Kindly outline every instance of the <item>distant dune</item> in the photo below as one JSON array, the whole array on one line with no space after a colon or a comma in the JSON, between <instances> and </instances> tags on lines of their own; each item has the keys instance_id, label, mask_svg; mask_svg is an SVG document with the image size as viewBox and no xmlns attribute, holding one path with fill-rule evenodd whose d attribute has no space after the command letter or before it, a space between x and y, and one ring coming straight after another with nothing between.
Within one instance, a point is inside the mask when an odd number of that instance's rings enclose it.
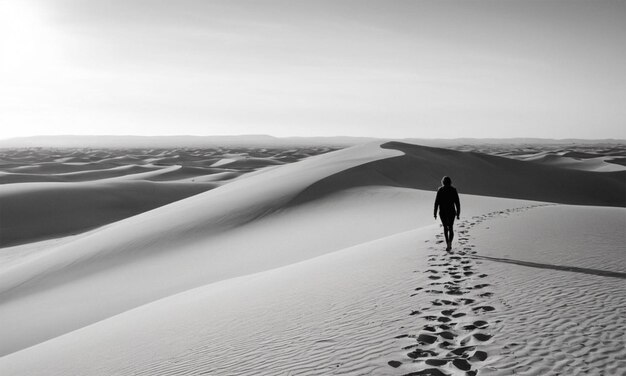
<instances>
[{"instance_id":1,"label":"distant dune","mask_svg":"<svg viewBox=\"0 0 626 376\"><path fill-rule=\"evenodd\" d=\"M237 147L227 148L223 147L213 148L133 149L72 148L56 149L49 148L0 150L0 248L45 239L75 234L107 224L207 191L249 172L293 162L313 155L327 152L334 149L329 147L275 148L253 148ZM230 158L224 163L220 163L226 155Z\"/></svg>"}]
</instances>

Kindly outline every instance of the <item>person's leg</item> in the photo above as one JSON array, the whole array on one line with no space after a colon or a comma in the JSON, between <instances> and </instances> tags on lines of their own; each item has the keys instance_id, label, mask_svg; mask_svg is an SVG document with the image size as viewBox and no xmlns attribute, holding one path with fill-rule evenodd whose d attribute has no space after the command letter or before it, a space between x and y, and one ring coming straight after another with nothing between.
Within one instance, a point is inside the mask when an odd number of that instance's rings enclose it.
<instances>
[{"instance_id":1,"label":"person's leg","mask_svg":"<svg viewBox=\"0 0 626 376\"><path fill-rule=\"evenodd\" d=\"M452 224L448 227L448 231L449 243L451 246L454 237L453 224Z\"/></svg>"},{"instance_id":2,"label":"person's leg","mask_svg":"<svg viewBox=\"0 0 626 376\"><path fill-rule=\"evenodd\" d=\"M446 217L441 215L441 212L440 214L440 219L443 226L444 237L447 245L448 243L449 245L449 237L448 221Z\"/></svg>"},{"instance_id":3,"label":"person's leg","mask_svg":"<svg viewBox=\"0 0 626 376\"><path fill-rule=\"evenodd\" d=\"M453 228L455 216L452 216L449 221L448 225L449 225L448 233L449 239L449 243L451 247L452 243L454 236L454 232Z\"/></svg>"}]
</instances>

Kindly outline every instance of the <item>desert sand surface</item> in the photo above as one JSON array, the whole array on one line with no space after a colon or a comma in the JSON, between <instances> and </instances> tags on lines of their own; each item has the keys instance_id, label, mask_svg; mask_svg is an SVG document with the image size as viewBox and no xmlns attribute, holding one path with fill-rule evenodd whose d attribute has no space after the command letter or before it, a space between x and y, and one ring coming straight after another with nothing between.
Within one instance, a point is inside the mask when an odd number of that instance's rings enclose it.
<instances>
[{"instance_id":1,"label":"desert sand surface","mask_svg":"<svg viewBox=\"0 0 626 376\"><path fill-rule=\"evenodd\" d=\"M207 183L201 191L96 226L45 234L41 242L22 234L22 240L0 250L0 373L10 375L329 375L623 375L626 370L626 174L621 168L590 168L589 158L617 166L625 146L585 145L587 158L576 148L533 146L535 152L519 153L519 149L456 145L457 150L384 140L333 150L329 147L284 149L284 160L269 152L222 150L210 158L197 149L198 164L180 162L181 149L134 155L101 155L81 169L67 169L71 155L30 155L31 163L7 167L3 206L15 202L14 214L57 184L71 197L94 186L111 184L122 190L138 190L129 184L163 184L167 191ZM444 250L440 226L432 217L433 194L443 174L450 175L461 193L462 211L452 252ZM55 219L81 222L81 216L100 215L70 208ZM541 153L574 159L566 163L546 163L529 156ZM54 215L32 226L47 228ZM39 180L18 180L34 174L46 175Z\"/></svg>"},{"instance_id":2,"label":"desert sand surface","mask_svg":"<svg viewBox=\"0 0 626 376\"><path fill-rule=\"evenodd\" d=\"M185 148L163 149L145 149L41 148L0 148L0 246L7 246L75 234L117 221L214 188L246 173L291 162L330 151L335 148L321 146L294 148L283 146L276 148L255 148L230 146L204 149Z\"/></svg>"}]
</instances>

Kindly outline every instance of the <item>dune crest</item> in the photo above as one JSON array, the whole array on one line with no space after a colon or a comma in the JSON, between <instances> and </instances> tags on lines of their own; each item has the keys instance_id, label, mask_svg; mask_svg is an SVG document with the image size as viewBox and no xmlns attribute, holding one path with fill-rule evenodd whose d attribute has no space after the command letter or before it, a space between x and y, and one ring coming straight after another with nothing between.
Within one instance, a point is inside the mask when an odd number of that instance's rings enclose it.
<instances>
[{"instance_id":1,"label":"dune crest","mask_svg":"<svg viewBox=\"0 0 626 376\"><path fill-rule=\"evenodd\" d=\"M30 257L23 263L13 262L9 268L0 269L0 298L5 308L0 315L5 322L17 322L15 326L5 327L4 340L0 347L0 353L6 353L91 323L150 301L205 283L269 268L313 255L295 252L293 257L281 259L275 255L258 253L244 256L258 261L243 269L237 252L249 252L244 248L226 254L223 247L230 248L228 234L232 230L240 233L245 225L275 212L308 186L324 177L345 169L377 159L400 155L399 151L380 149L377 144L367 144L314 157L275 168L251 173L217 188L114 223L67 243L41 253L40 257ZM26 319L11 315L12 309L34 309L44 300L61 299L60 293L70 305L39 322L45 328L31 338L15 331ZM176 270L185 271L169 280L162 277L172 265L177 265ZM108 291L106 298L93 296L91 291ZM122 283L121 287L111 287L111 278ZM261 239L268 237L260 234Z\"/></svg>"},{"instance_id":2,"label":"dune crest","mask_svg":"<svg viewBox=\"0 0 626 376\"><path fill-rule=\"evenodd\" d=\"M312 200L334 191L351 187L373 185L381 185L430 190L434 190L439 186L442 175L450 175L461 193L489 196L582 205L593 205L626 207L626 171L596 173L596 172L567 169L474 152L465 152L397 142L388 142L380 147L401 151L403 155L393 158L375 161L349 169L328 177L314 184L294 200L293 205Z\"/></svg>"}]
</instances>

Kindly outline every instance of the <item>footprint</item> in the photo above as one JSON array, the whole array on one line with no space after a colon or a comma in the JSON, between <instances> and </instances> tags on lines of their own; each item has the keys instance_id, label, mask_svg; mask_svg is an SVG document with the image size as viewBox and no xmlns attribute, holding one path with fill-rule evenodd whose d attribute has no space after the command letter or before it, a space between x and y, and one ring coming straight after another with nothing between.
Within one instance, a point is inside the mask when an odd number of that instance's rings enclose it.
<instances>
[{"instance_id":1,"label":"footprint","mask_svg":"<svg viewBox=\"0 0 626 376\"><path fill-rule=\"evenodd\" d=\"M493 336L486 334L480 333L476 333L472 335L475 336L473 337L480 341L484 341L483 342L488 340Z\"/></svg>"},{"instance_id":2,"label":"footprint","mask_svg":"<svg viewBox=\"0 0 626 376\"><path fill-rule=\"evenodd\" d=\"M439 355L435 352L431 350L427 350L415 349L415 350L407 354L408 357L412 359L422 358Z\"/></svg>"},{"instance_id":3,"label":"footprint","mask_svg":"<svg viewBox=\"0 0 626 376\"><path fill-rule=\"evenodd\" d=\"M425 344L432 344L437 341L437 337L433 335L427 334L420 334L417 339L418 342L421 342Z\"/></svg>"},{"instance_id":4,"label":"footprint","mask_svg":"<svg viewBox=\"0 0 626 376\"><path fill-rule=\"evenodd\" d=\"M426 369L406 374L403 376L450 376L450 375L436 368L428 368L430 369ZM476 374L471 375L475 376Z\"/></svg>"},{"instance_id":5,"label":"footprint","mask_svg":"<svg viewBox=\"0 0 626 376\"><path fill-rule=\"evenodd\" d=\"M445 339L451 340L455 338L457 336L451 332L445 331L444 332L436 333L440 336Z\"/></svg>"},{"instance_id":6,"label":"footprint","mask_svg":"<svg viewBox=\"0 0 626 376\"><path fill-rule=\"evenodd\" d=\"M457 356L462 356L468 352L468 351L472 351L475 350L475 346L468 346L464 347L460 347L455 349L451 351L451 353Z\"/></svg>"},{"instance_id":7,"label":"footprint","mask_svg":"<svg viewBox=\"0 0 626 376\"><path fill-rule=\"evenodd\" d=\"M448 300L441 300L442 303L446 305L458 306L458 303Z\"/></svg>"},{"instance_id":8,"label":"footprint","mask_svg":"<svg viewBox=\"0 0 626 376\"><path fill-rule=\"evenodd\" d=\"M447 364L448 361L447 360L439 359L428 359L427 361L426 359L426 364L433 366L442 366L446 364Z\"/></svg>"},{"instance_id":9,"label":"footprint","mask_svg":"<svg viewBox=\"0 0 626 376\"><path fill-rule=\"evenodd\" d=\"M473 310L476 311L482 311L480 310L487 312L494 311L495 309L494 307L490 306L480 306L478 307L474 307Z\"/></svg>"},{"instance_id":10,"label":"footprint","mask_svg":"<svg viewBox=\"0 0 626 376\"><path fill-rule=\"evenodd\" d=\"M454 366L461 370L465 371L469 371L471 368L471 366L467 360L463 359L456 359L452 362Z\"/></svg>"},{"instance_id":11,"label":"footprint","mask_svg":"<svg viewBox=\"0 0 626 376\"><path fill-rule=\"evenodd\" d=\"M446 293L449 295L463 295L466 293L457 289L454 290L451 290Z\"/></svg>"},{"instance_id":12,"label":"footprint","mask_svg":"<svg viewBox=\"0 0 626 376\"><path fill-rule=\"evenodd\" d=\"M470 360L475 361L482 361L486 360L488 356L486 352L482 351L476 351L470 358Z\"/></svg>"}]
</instances>

